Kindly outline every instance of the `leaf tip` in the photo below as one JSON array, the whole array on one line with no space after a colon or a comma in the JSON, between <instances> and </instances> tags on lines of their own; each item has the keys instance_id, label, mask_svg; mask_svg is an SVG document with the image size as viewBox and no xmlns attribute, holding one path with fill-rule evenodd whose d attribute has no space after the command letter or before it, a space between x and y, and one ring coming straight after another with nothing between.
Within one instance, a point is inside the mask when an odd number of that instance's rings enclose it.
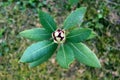
<instances>
[{"instance_id":1,"label":"leaf tip","mask_svg":"<svg viewBox=\"0 0 120 80\"><path fill-rule=\"evenodd\" d=\"M83 8L85 10L88 8L86 7L80 7Z\"/></svg>"},{"instance_id":2,"label":"leaf tip","mask_svg":"<svg viewBox=\"0 0 120 80\"><path fill-rule=\"evenodd\" d=\"M18 62L26 62L26 61L22 56Z\"/></svg>"},{"instance_id":3,"label":"leaf tip","mask_svg":"<svg viewBox=\"0 0 120 80\"><path fill-rule=\"evenodd\" d=\"M77 10L85 11L86 13L87 7L79 7L81 8L77 8Z\"/></svg>"},{"instance_id":4,"label":"leaf tip","mask_svg":"<svg viewBox=\"0 0 120 80\"><path fill-rule=\"evenodd\" d=\"M97 68L101 68L102 67L99 61Z\"/></svg>"},{"instance_id":5,"label":"leaf tip","mask_svg":"<svg viewBox=\"0 0 120 80\"><path fill-rule=\"evenodd\" d=\"M32 63L29 63L29 68L33 68L37 66Z\"/></svg>"},{"instance_id":6,"label":"leaf tip","mask_svg":"<svg viewBox=\"0 0 120 80\"><path fill-rule=\"evenodd\" d=\"M68 69L70 67L68 66L63 66L59 65L65 69Z\"/></svg>"},{"instance_id":7,"label":"leaf tip","mask_svg":"<svg viewBox=\"0 0 120 80\"><path fill-rule=\"evenodd\" d=\"M38 10L38 14L40 18L40 15L44 15L42 14L46 13L41 10Z\"/></svg>"},{"instance_id":8,"label":"leaf tip","mask_svg":"<svg viewBox=\"0 0 120 80\"><path fill-rule=\"evenodd\" d=\"M97 61L96 65L95 65L92 67L101 68L102 67L99 61Z\"/></svg>"},{"instance_id":9,"label":"leaf tip","mask_svg":"<svg viewBox=\"0 0 120 80\"><path fill-rule=\"evenodd\" d=\"M19 62L25 62L21 59L17 62L21 63Z\"/></svg>"},{"instance_id":10,"label":"leaf tip","mask_svg":"<svg viewBox=\"0 0 120 80\"><path fill-rule=\"evenodd\" d=\"M18 34L21 36L25 35L24 34L24 31L23 31Z\"/></svg>"}]
</instances>

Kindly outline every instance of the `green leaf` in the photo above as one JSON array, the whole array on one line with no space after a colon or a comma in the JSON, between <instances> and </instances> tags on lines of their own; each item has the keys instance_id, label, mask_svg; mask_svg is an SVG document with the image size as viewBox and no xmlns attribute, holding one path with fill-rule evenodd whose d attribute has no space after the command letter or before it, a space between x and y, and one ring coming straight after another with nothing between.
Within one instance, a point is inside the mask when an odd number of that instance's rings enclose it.
<instances>
[{"instance_id":1,"label":"green leaf","mask_svg":"<svg viewBox=\"0 0 120 80\"><path fill-rule=\"evenodd\" d=\"M0 56L2 56L2 53L0 51Z\"/></svg>"},{"instance_id":2,"label":"green leaf","mask_svg":"<svg viewBox=\"0 0 120 80\"><path fill-rule=\"evenodd\" d=\"M52 32L56 30L56 24L52 17L47 13L40 11L39 12L39 17L40 21L43 26L47 31Z\"/></svg>"},{"instance_id":3,"label":"green leaf","mask_svg":"<svg viewBox=\"0 0 120 80\"><path fill-rule=\"evenodd\" d=\"M50 53L46 55L45 55L38 60L31 63L29 65L30 68L35 67L41 64L49 59L53 54L54 53Z\"/></svg>"},{"instance_id":4,"label":"green leaf","mask_svg":"<svg viewBox=\"0 0 120 80\"><path fill-rule=\"evenodd\" d=\"M3 36L4 31L5 33L5 29L0 29L0 38L4 37Z\"/></svg>"},{"instance_id":5,"label":"green leaf","mask_svg":"<svg viewBox=\"0 0 120 80\"><path fill-rule=\"evenodd\" d=\"M101 65L97 57L96 56L85 44L81 43L71 43L71 45L73 48L74 54L76 59L80 62L87 65L92 67L96 67L100 68L101 66Z\"/></svg>"},{"instance_id":6,"label":"green leaf","mask_svg":"<svg viewBox=\"0 0 120 80\"><path fill-rule=\"evenodd\" d=\"M87 41L89 39L91 39L97 36L97 34L93 31L92 31L88 38L87 37Z\"/></svg>"},{"instance_id":7,"label":"green leaf","mask_svg":"<svg viewBox=\"0 0 120 80\"><path fill-rule=\"evenodd\" d=\"M83 20L84 14L85 16L86 8L87 7L83 7L79 8L72 12L66 19L64 23L64 27L63 25L64 29L68 29L72 27L79 26L80 26Z\"/></svg>"},{"instance_id":8,"label":"green leaf","mask_svg":"<svg viewBox=\"0 0 120 80\"><path fill-rule=\"evenodd\" d=\"M65 39L69 42L77 43L88 39L92 32L92 30L87 28L79 28L81 29L76 29L72 31L67 35L67 39Z\"/></svg>"},{"instance_id":9,"label":"green leaf","mask_svg":"<svg viewBox=\"0 0 120 80\"><path fill-rule=\"evenodd\" d=\"M51 34L47 32L44 28L36 28L28 30L27 30L20 32L20 36L22 36L31 40L39 41L43 40L47 40L50 39L51 35Z\"/></svg>"},{"instance_id":10,"label":"green leaf","mask_svg":"<svg viewBox=\"0 0 120 80\"><path fill-rule=\"evenodd\" d=\"M58 49L57 58L56 56L57 61L61 67L65 68L69 68L69 65L73 62L74 58L74 55L72 50L69 46L68 44L64 44L66 45L62 44L60 47L59 51Z\"/></svg>"},{"instance_id":11,"label":"green leaf","mask_svg":"<svg viewBox=\"0 0 120 80\"><path fill-rule=\"evenodd\" d=\"M104 25L98 22L97 24L96 22L95 28L98 29L103 29L104 27Z\"/></svg>"},{"instance_id":12,"label":"green leaf","mask_svg":"<svg viewBox=\"0 0 120 80\"><path fill-rule=\"evenodd\" d=\"M35 43L28 47L23 54L20 60L20 62L33 62L41 58L46 55L54 53L55 49L56 51L57 46L58 45L53 42L49 41L40 41L42 42Z\"/></svg>"},{"instance_id":13,"label":"green leaf","mask_svg":"<svg viewBox=\"0 0 120 80\"><path fill-rule=\"evenodd\" d=\"M78 3L80 1L78 0L69 0L70 5L72 5L72 6Z\"/></svg>"}]
</instances>

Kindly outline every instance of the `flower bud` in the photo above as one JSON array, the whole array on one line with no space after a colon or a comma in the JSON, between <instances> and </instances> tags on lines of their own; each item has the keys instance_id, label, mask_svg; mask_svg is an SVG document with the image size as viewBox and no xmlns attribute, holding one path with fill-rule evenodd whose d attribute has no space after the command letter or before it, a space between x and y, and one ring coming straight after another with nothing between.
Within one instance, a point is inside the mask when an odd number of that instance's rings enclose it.
<instances>
[{"instance_id":1,"label":"flower bud","mask_svg":"<svg viewBox=\"0 0 120 80\"><path fill-rule=\"evenodd\" d=\"M56 31L52 33L52 38L53 38L55 43L64 43L65 39L65 31L61 29L57 29Z\"/></svg>"}]
</instances>

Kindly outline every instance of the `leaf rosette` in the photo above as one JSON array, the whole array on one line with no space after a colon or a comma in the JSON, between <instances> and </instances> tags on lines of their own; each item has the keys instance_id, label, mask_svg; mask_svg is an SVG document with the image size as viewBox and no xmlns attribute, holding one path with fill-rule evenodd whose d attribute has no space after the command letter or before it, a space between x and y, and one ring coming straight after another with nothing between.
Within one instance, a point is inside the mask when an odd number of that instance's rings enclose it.
<instances>
[{"instance_id":1,"label":"leaf rosette","mask_svg":"<svg viewBox=\"0 0 120 80\"><path fill-rule=\"evenodd\" d=\"M82 24L84 16L86 12L86 7L81 7L72 12L65 20L63 24L62 28L57 27L57 26L54 20L49 14L42 11L38 11L39 15L40 23L42 24L43 28L36 28L28 30L27 30L20 32L20 35L31 40L39 41L38 42L33 44L26 49L23 54L20 60L20 62L30 63L29 64L30 67L34 67L37 66L46 61L56 52L57 53L56 58L57 61L60 66L64 68L69 68L70 64L75 60L76 60L82 63L92 67L101 67L100 63L94 52L93 52L83 43L82 42L92 38L96 36L95 32L92 30L88 28L81 28L80 25Z\"/></svg>"}]
</instances>

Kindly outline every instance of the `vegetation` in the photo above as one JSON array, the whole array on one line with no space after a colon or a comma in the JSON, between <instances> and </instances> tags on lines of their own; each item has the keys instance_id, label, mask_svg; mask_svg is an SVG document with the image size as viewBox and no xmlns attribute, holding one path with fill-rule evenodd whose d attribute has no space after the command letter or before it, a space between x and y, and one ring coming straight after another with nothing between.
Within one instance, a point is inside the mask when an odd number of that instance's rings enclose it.
<instances>
[{"instance_id":1,"label":"vegetation","mask_svg":"<svg viewBox=\"0 0 120 80\"><path fill-rule=\"evenodd\" d=\"M60 25L58 28L54 20L49 14L44 12L40 10L38 12L40 21L43 27L44 28L35 28L28 30L27 30L20 32L20 35L31 40L40 41L34 44L33 44L26 49L20 60L20 62L24 62L29 63L30 68L31 67L33 67L37 66L46 61L54 54L52 53L57 53L56 58L57 61L61 67L65 68L69 68L69 67L74 60L76 60L89 66L94 67L101 67L100 63L95 54L84 44L82 42L86 40L90 39L94 36L95 38L95 32L88 28L81 28L80 24L83 22L84 15L86 11L86 7L80 7L74 11L66 18L62 27Z\"/></svg>"},{"instance_id":2,"label":"vegetation","mask_svg":"<svg viewBox=\"0 0 120 80\"><path fill-rule=\"evenodd\" d=\"M0 2L0 79L3 80L24 80L28 79L33 80L40 80L38 79L45 80L119 80L120 78L120 67L119 69L120 63L120 58L119 60L120 52L120 34L119 36L120 30L120 5L120 1L118 0L81 0L72 4L71 5L72 0L30 0L26 1L22 0L11 0L3 1L5 0L1 1ZM38 28L42 27L39 21L37 10L38 9L40 9L49 13L54 17L57 23L57 25L62 26L63 21L66 19L67 15L77 8L81 7L83 6L87 7L87 13L85 14L84 21L81 25L84 28L92 28L98 35L99 36L94 39L90 40L84 43L88 45L91 49L91 50L95 52L99 59L102 66L102 68L98 69L92 68L88 66L86 66L76 61L71 65L69 69L64 69L59 66L55 59L56 54L53 55L49 60L49 61L42 64L41 65L34 68L29 68L28 69L27 64L23 64L19 63L18 62L24 51L31 43L35 43L37 41L30 41L26 39L22 38L18 35L19 33L20 32L27 29Z\"/></svg>"}]
</instances>

